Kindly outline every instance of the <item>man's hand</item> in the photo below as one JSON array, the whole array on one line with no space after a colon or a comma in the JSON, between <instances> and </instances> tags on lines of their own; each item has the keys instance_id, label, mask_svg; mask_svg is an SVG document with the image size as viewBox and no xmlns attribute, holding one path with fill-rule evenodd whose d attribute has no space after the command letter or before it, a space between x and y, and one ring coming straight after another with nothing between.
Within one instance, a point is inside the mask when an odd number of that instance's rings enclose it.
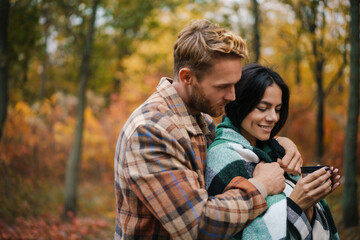
<instances>
[{"instance_id":1,"label":"man's hand","mask_svg":"<svg viewBox=\"0 0 360 240\"><path fill-rule=\"evenodd\" d=\"M301 155L296 146L289 138L283 137L279 137L276 139L279 143L285 150L285 155L282 159L278 159L277 163L278 162L281 168L283 168L287 173L295 175L302 173L300 168L303 164L303 159L302 161Z\"/></svg>"},{"instance_id":2,"label":"man's hand","mask_svg":"<svg viewBox=\"0 0 360 240\"><path fill-rule=\"evenodd\" d=\"M262 183L266 190L268 195L272 195L281 193L284 190L285 186L284 169L280 168L279 164L275 162L271 163L266 163L260 162L255 168L254 172L253 173L253 178Z\"/></svg>"}]
</instances>

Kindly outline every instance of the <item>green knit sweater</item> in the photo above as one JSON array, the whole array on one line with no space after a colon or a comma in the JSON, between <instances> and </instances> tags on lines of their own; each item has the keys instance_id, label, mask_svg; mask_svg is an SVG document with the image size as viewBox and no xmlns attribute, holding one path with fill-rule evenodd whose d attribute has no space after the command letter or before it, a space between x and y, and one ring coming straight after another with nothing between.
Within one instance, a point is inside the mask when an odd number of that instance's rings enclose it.
<instances>
[{"instance_id":1,"label":"green knit sweater","mask_svg":"<svg viewBox=\"0 0 360 240\"><path fill-rule=\"evenodd\" d=\"M315 219L313 223L309 222L305 214L288 196L289 196L299 177L286 174L286 187L283 193L267 197L268 210L257 218L241 232L234 236L234 239L317 239L320 234L322 239L339 239L329 208L324 200L315 206ZM216 137L213 143L209 146L207 156L207 164L205 176L206 187L210 196L221 194L231 180L236 176L242 176L248 179L252 177L253 172L257 163L261 161L269 163L283 157L285 153L284 149L273 138L266 142L262 148L253 147L240 133L238 129L233 125L229 119L225 116L222 123L219 124L216 129Z\"/></svg>"}]
</instances>

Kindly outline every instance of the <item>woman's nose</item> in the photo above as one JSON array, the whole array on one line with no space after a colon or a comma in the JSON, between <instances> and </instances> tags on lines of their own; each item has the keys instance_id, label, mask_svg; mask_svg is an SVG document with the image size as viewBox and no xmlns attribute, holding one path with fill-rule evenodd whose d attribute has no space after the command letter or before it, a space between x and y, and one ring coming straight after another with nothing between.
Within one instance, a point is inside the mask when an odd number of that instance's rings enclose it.
<instances>
[{"instance_id":1,"label":"woman's nose","mask_svg":"<svg viewBox=\"0 0 360 240\"><path fill-rule=\"evenodd\" d=\"M270 109L272 110L269 110L266 116L266 120L269 121L277 121L279 117L278 118L278 114L275 109Z\"/></svg>"}]
</instances>

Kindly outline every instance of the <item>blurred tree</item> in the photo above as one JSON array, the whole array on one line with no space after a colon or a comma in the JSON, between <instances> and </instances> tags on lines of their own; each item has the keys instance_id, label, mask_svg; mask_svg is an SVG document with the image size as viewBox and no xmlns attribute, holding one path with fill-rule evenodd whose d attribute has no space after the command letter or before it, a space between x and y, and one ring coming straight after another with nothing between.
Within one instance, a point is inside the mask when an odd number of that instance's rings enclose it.
<instances>
[{"instance_id":1,"label":"blurred tree","mask_svg":"<svg viewBox=\"0 0 360 240\"><path fill-rule=\"evenodd\" d=\"M252 46L253 44L253 50L255 55L254 60L254 62L258 62L260 58L260 52L261 46L260 39L259 20L260 16L259 5L257 1L258 0L252 0L252 11L254 19L253 30L253 41Z\"/></svg>"},{"instance_id":2,"label":"blurred tree","mask_svg":"<svg viewBox=\"0 0 360 240\"><path fill-rule=\"evenodd\" d=\"M93 40L94 36L96 15L98 7L100 0L94 0L91 14L90 23L88 27L87 33L85 37L84 49L82 57L82 62L80 67L79 76L79 91L78 95L77 118L75 137L68 163L66 174L65 197L64 210L62 214L62 220L69 220L71 213L76 216L77 210L77 190L79 169L81 158L83 137L84 119L84 112L86 105L86 100L85 96L87 85L89 79L90 73L90 64Z\"/></svg>"},{"instance_id":3,"label":"blurred tree","mask_svg":"<svg viewBox=\"0 0 360 240\"><path fill-rule=\"evenodd\" d=\"M47 67L42 69L49 75L51 85L46 87L48 97L49 96L60 89L66 92L75 93L78 88L78 82L73 79L79 79L79 69L81 68L82 60L81 56L84 54L84 41L87 35L89 19L91 17L92 1L88 0L70 1L59 0L57 1L49 1L43 6L42 19L42 26L41 30L45 36L47 27L50 35L48 39L44 39L44 45L50 44L53 48L51 51L44 47L43 53L47 53L48 53L50 58ZM47 58L46 54L44 54L40 60L43 64ZM52 68L54 73L52 75L51 73ZM47 11L52 14L47 15Z\"/></svg>"},{"instance_id":4,"label":"blurred tree","mask_svg":"<svg viewBox=\"0 0 360 240\"><path fill-rule=\"evenodd\" d=\"M104 12L101 21L109 21L111 25L105 24L102 34L110 30L119 30L119 35L113 33L113 40L116 44L117 48L115 51L118 59L117 73L123 72L122 63L122 59L133 52L133 44L136 40L148 38L149 31L159 25L154 21L146 22L147 17L152 14L153 10L159 8L173 8L178 1L171 0L167 1L116 1L116 3L109 1L104 2L105 7L112 3L112 8L99 8ZM65 219L68 218L68 213L71 212L76 215L76 187L79 171L79 167L81 159L84 117L84 110L86 105L85 100L85 92L89 77L88 74L91 68L93 74L98 68L90 63L90 52L93 53L94 49L89 47L90 41L90 27L86 36L85 35L86 43L85 49L79 77L80 81L79 99L75 139L69 159L68 167L66 175L66 187L64 211L61 218ZM98 75L97 82L88 84L94 88L107 85L102 81L103 77ZM110 86L120 86L123 80L117 78L124 74L115 74L114 81L115 85L108 85L108 89L114 89ZM74 45L78 45L81 30L76 34L70 34L75 37ZM111 47L98 44L97 47L104 49ZM64 29L69 33L74 30L69 27ZM64 4L62 8L65 9L70 6ZM98 28L95 22L91 22L95 25L91 28Z\"/></svg>"},{"instance_id":5,"label":"blurred tree","mask_svg":"<svg viewBox=\"0 0 360 240\"><path fill-rule=\"evenodd\" d=\"M8 64L7 43L8 21L9 11L10 5L9 0L2 0L0 3L0 140L1 140L3 129L5 122L7 114L8 100Z\"/></svg>"},{"instance_id":6,"label":"blurred tree","mask_svg":"<svg viewBox=\"0 0 360 240\"><path fill-rule=\"evenodd\" d=\"M316 133L316 160L320 163L323 155L324 149L324 145L323 141L324 137L324 101L323 72L325 63L324 44L324 29L326 24L325 17L325 9L324 2L321 1L313 0L307 4L301 3L302 15L302 19L304 22L304 26L310 36L312 57L310 61L311 67L317 86L316 96L317 100ZM320 3L322 2L323 4L321 7ZM318 31L321 34L317 34Z\"/></svg>"},{"instance_id":7,"label":"blurred tree","mask_svg":"<svg viewBox=\"0 0 360 240\"><path fill-rule=\"evenodd\" d=\"M10 1L9 23L10 23L8 31L8 53L9 75L9 91L12 93L9 96L10 102L25 100L26 101L32 101L38 94L38 88L33 86L33 82L29 81L29 73L31 70L31 60L38 56L38 42L41 37L38 30L40 11L39 13L40 5L35 1Z\"/></svg>"},{"instance_id":8,"label":"blurred tree","mask_svg":"<svg viewBox=\"0 0 360 240\"><path fill-rule=\"evenodd\" d=\"M261 13L259 7L258 0L252 0L250 1L214 1L214 8L209 11L214 12L214 17L210 20L217 22L222 26L226 28L231 29L245 40L248 46L249 50L250 62L258 62L261 53L260 30ZM221 20L218 20L220 14Z\"/></svg>"},{"instance_id":9,"label":"blurred tree","mask_svg":"<svg viewBox=\"0 0 360 240\"><path fill-rule=\"evenodd\" d=\"M292 27L286 27L288 28L283 27L279 29L279 34L282 40L286 42L286 46L285 53L286 53L283 60L283 67L288 68L291 63L295 63L294 64L295 71L293 71L296 85L300 86L302 77L301 74L301 63L303 58L304 58L303 54L301 50L301 38L303 34L304 30L300 27L299 27L301 19L301 14L299 8L293 8L294 13L296 17L295 16L294 22L290 23ZM288 4L288 1L282 1ZM290 5L292 4L290 1Z\"/></svg>"},{"instance_id":10,"label":"blurred tree","mask_svg":"<svg viewBox=\"0 0 360 240\"><path fill-rule=\"evenodd\" d=\"M44 99L47 95L46 86L46 84L48 80L48 70L49 64L48 49L48 45L50 32L50 28L52 24L52 20L50 17L50 10L52 10L49 3L45 2L44 2L42 6L40 11L41 15L40 19L43 26L42 33L43 37L42 38L43 45L42 50L40 54L41 62L41 82L39 95L40 99Z\"/></svg>"},{"instance_id":11,"label":"blurred tree","mask_svg":"<svg viewBox=\"0 0 360 240\"><path fill-rule=\"evenodd\" d=\"M328 5L328 1L320 0L302 1L286 0L282 0L282 2L290 6L301 24L298 26L302 29L297 30L297 33L296 37L303 36L308 38L310 50L304 54L299 54L299 48L295 46L295 61L298 68L303 55L309 63L316 84L316 103L317 107L316 124L316 133L315 156L316 162L320 163L324 153L324 122L325 98L337 81L342 78L343 71L346 66L346 54L347 52L345 47L340 47L336 44L331 43L327 37L328 33L328 23L326 18L326 14L331 11ZM329 54L339 54L335 52L341 52L343 62L339 66L337 72L330 82L328 87L324 87L325 74L324 72L327 61L329 61ZM338 34L338 40L342 40L340 34ZM300 79L299 72L295 79ZM344 45L347 43L345 38Z\"/></svg>"},{"instance_id":12,"label":"blurred tree","mask_svg":"<svg viewBox=\"0 0 360 240\"><path fill-rule=\"evenodd\" d=\"M110 2L113 4L112 13L113 20L112 25L117 31L114 41L117 47L117 56L116 73L113 79L112 90L113 92L118 93L124 81L122 72L124 72L123 61L121 61L135 51L133 43L135 43L139 40L145 40L149 38L151 34L150 33L155 28L160 27L160 24L156 18L151 17L151 16L155 9L163 9L169 11L171 11L182 2L178 0L155 0L151 1L135 0L122 0L120 1Z\"/></svg>"},{"instance_id":13,"label":"blurred tree","mask_svg":"<svg viewBox=\"0 0 360 240\"><path fill-rule=\"evenodd\" d=\"M344 188L343 217L344 225L347 227L355 226L359 224L357 193L357 181L356 168L358 140L357 138L358 134L359 98L359 55L359 4L360 4L358 0L350 0L350 7L351 22L350 27L350 42L351 46L350 55L350 91L348 105L348 117L346 129L346 135L344 149L344 171L345 181Z\"/></svg>"}]
</instances>

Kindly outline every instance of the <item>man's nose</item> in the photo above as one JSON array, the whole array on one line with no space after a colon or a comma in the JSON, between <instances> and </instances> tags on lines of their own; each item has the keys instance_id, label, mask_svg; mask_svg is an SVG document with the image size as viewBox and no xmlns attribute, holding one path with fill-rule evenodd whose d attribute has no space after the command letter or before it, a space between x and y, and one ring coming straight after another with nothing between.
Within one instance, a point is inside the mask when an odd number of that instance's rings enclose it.
<instances>
[{"instance_id":1,"label":"man's nose","mask_svg":"<svg viewBox=\"0 0 360 240\"><path fill-rule=\"evenodd\" d=\"M235 88L236 87L233 86L229 87L229 88L225 96L225 99L228 101L234 101L236 99L235 92Z\"/></svg>"}]
</instances>

